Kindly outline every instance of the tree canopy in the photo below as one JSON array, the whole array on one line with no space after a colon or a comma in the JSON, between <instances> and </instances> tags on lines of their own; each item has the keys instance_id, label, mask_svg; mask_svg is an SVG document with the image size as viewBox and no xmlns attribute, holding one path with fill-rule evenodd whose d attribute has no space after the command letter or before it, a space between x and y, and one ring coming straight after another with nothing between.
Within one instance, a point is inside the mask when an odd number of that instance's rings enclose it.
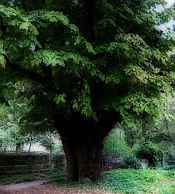
<instances>
[{"instance_id":1,"label":"tree canopy","mask_svg":"<svg viewBox=\"0 0 175 194\"><path fill-rule=\"evenodd\" d=\"M0 51L1 77L2 83L12 84L16 82L20 84L27 83L26 90L20 93L32 99L32 104L30 110L25 118L30 124L35 123L54 125L57 129L61 136L68 163L68 180L98 179L101 175L101 169L100 155L103 145L104 138L117 122L133 125L139 122L147 122L157 120L166 103L166 95L172 92L175 77L174 70L174 63L170 63L168 59L168 51L173 50L175 41L170 31L164 32L156 27L174 18L174 9L165 7L165 0L134 0L117 0L69 0L65 1L61 0L13 1L4 0L0 5ZM157 11L157 5L162 5L163 9Z\"/></svg>"}]
</instances>

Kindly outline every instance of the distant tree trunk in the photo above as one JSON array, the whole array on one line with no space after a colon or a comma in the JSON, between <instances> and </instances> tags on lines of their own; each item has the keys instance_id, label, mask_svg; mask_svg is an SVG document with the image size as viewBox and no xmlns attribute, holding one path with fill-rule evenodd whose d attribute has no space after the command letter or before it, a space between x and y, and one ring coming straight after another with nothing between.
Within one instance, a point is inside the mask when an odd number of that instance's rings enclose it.
<instances>
[{"instance_id":1,"label":"distant tree trunk","mask_svg":"<svg viewBox=\"0 0 175 194\"><path fill-rule=\"evenodd\" d=\"M52 157L53 153L53 143L52 145L53 142L51 134L49 136L50 143L51 141L50 150L49 148L50 152L50 156Z\"/></svg>"},{"instance_id":2,"label":"distant tree trunk","mask_svg":"<svg viewBox=\"0 0 175 194\"><path fill-rule=\"evenodd\" d=\"M16 154L19 154L20 152L21 145L22 144L18 143L16 145Z\"/></svg>"},{"instance_id":3,"label":"distant tree trunk","mask_svg":"<svg viewBox=\"0 0 175 194\"><path fill-rule=\"evenodd\" d=\"M53 159L53 150L51 145L50 149L50 153L49 162L49 168L50 170L54 169L54 166L52 161Z\"/></svg>"},{"instance_id":4,"label":"distant tree trunk","mask_svg":"<svg viewBox=\"0 0 175 194\"><path fill-rule=\"evenodd\" d=\"M32 144L32 137L30 137L30 141L29 148L28 152L30 153L31 148Z\"/></svg>"},{"instance_id":5,"label":"distant tree trunk","mask_svg":"<svg viewBox=\"0 0 175 194\"><path fill-rule=\"evenodd\" d=\"M145 123L143 121L142 126L142 135L144 136L146 131L145 127Z\"/></svg>"},{"instance_id":6,"label":"distant tree trunk","mask_svg":"<svg viewBox=\"0 0 175 194\"><path fill-rule=\"evenodd\" d=\"M53 150L51 146L50 151L50 156L54 155L53 154Z\"/></svg>"},{"instance_id":7,"label":"distant tree trunk","mask_svg":"<svg viewBox=\"0 0 175 194\"><path fill-rule=\"evenodd\" d=\"M1 139L0 142L0 152L3 152L2 141Z\"/></svg>"},{"instance_id":8,"label":"distant tree trunk","mask_svg":"<svg viewBox=\"0 0 175 194\"><path fill-rule=\"evenodd\" d=\"M29 148L28 152L30 153L31 147L31 143L30 141Z\"/></svg>"},{"instance_id":9,"label":"distant tree trunk","mask_svg":"<svg viewBox=\"0 0 175 194\"><path fill-rule=\"evenodd\" d=\"M164 167L164 157L162 155L161 160L161 167Z\"/></svg>"}]
</instances>

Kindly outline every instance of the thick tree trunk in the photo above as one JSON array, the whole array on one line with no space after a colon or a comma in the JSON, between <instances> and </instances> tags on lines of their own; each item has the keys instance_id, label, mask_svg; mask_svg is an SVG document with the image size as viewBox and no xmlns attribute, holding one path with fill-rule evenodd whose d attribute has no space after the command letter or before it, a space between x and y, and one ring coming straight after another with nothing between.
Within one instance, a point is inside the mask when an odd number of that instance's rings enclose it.
<instances>
[{"instance_id":1,"label":"thick tree trunk","mask_svg":"<svg viewBox=\"0 0 175 194\"><path fill-rule=\"evenodd\" d=\"M67 181L87 181L92 180L94 181L103 177L103 169L102 152L104 139L113 127L115 123L117 117L115 113L111 112L111 114L103 115L98 122L93 119L88 119L84 116L83 116L78 112L73 112L67 115L59 114L55 116L54 122L57 129L61 137L63 145L63 148L65 152L67 163Z\"/></svg>"},{"instance_id":2,"label":"thick tree trunk","mask_svg":"<svg viewBox=\"0 0 175 194\"><path fill-rule=\"evenodd\" d=\"M102 178L103 174L102 154L103 142L97 139L88 143L84 141L85 142L77 142L63 138L62 140L65 153L67 161L67 181L85 181L96 180Z\"/></svg>"}]
</instances>

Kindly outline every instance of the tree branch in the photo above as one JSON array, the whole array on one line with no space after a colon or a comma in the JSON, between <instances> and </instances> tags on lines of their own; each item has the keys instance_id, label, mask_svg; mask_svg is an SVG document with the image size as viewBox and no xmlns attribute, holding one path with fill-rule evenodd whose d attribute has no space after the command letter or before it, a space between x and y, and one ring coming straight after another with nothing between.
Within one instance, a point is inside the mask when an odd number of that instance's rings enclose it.
<instances>
[{"instance_id":1,"label":"tree branch","mask_svg":"<svg viewBox=\"0 0 175 194\"><path fill-rule=\"evenodd\" d=\"M49 81L51 80L48 80L43 76L33 71L29 70L23 68L17 64L15 64L11 62L10 61L6 56L4 56L6 60L7 66L10 68L15 70L15 71L19 72L20 76L25 77L29 79L39 83L43 85L48 87L48 88L52 90L56 90L55 86Z\"/></svg>"},{"instance_id":2,"label":"tree branch","mask_svg":"<svg viewBox=\"0 0 175 194\"><path fill-rule=\"evenodd\" d=\"M96 23L96 17L95 13L96 1L94 0L86 0L87 10L88 17L89 23L89 29L91 37L93 41L96 40L97 35L97 31L94 27Z\"/></svg>"}]
</instances>

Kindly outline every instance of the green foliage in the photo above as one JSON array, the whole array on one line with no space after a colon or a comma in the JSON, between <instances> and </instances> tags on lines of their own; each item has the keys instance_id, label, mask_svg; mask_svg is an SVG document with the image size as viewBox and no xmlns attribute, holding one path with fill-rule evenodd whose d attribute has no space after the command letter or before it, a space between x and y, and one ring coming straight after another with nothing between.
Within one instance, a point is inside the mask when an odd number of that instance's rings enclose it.
<instances>
[{"instance_id":1,"label":"green foliage","mask_svg":"<svg viewBox=\"0 0 175 194\"><path fill-rule=\"evenodd\" d=\"M175 179L175 171L173 170L158 170L152 169L140 170L126 169L128 170L118 169L117 170L113 170L106 172L105 173L105 179L102 181L91 182L83 183L66 183L64 177L65 177L65 173L64 172L56 171L56 170L49 172L52 181L60 184L64 184L64 186L72 186L78 188L82 190L86 187L94 188L98 188L102 190L106 190L106 189L111 193L132 194L139 194L143 193L148 194L155 193L155 191L158 193L162 194L167 193L171 194L174 192L175 184L173 180Z\"/></svg>"},{"instance_id":2,"label":"green foliage","mask_svg":"<svg viewBox=\"0 0 175 194\"><path fill-rule=\"evenodd\" d=\"M58 142L54 145L53 150L54 155L63 155L64 154L63 147L61 141Z\"/></svg>"},{"instance_id":3,"label":"green foliage","mask_svg":"<svg viewBox=\"0 0 175 194\"><path fill-rule=\"evenodd\" d=\"M113 129L106 138L105 141L104 145L103 154L109 156L117 156L121 158L128 158L134 156L134 154L130 146L127 145L125 138L125 136L122 130L117 128L118 129Z\"/></svg>"},{"instance_id":4,"label":"green foliage","mask_svg":"<svg viewBox=\"0 0 175 194\"><path fill-rule=\"evenodd\" d=\"M127 169L131 168L132 169L141 169L142 168L140 160L138 158L131 156L129 157L124 157L121 159L121 163L119 165L120 168Z\"/></svg>"},{"instance_id":5,"label":"green foliage","mask_svg":"<svg viewBox=\"0 0 175 194\"><path fill-rule=\"evenodd\" d=\"M151 126L150 132L150 136L151 140L152 141L157 144L159 148L163 153L166 158L175 156L174 147L174 142L175 144L174 138L175 134L174 125L175 124L174 119L175 114L174 109L174 99L169 97L170 104L168 108L167 109L168 114L166 114L162 117L160 121L155 124L155 126Z\"/></svg>"},{"instance_id":6,"label":"green foliage","mask_svg":"<svg viewBox=\"0 0 175 194\"><path fill-rule=\"evenodd\" d=\"M159 163L157 162L160 162L161 158L163 155L161 151L156 144L154 144L151 142L143 142L145 143L141 143L136 153L136 156L141 159L147 159L149 161L149 165L151 166L155 166Z\"/></svg>"},{"instance_id":7,"label":"green foliage","mask_svg":"<svg viewBox=\"0 0 175 194\"><path fill-rule=\"evenodd\" d=\"M18 111L22 108L20 107L27 105L21 102L19 103L21 104L15 104L18 102L13 99L10 100L7 100L9 106L2 104L0 107L0 139L2 140L2 144L4 149L17 147L15 146L18 145L18 144L22 146L24 143L28 143L29 134L25 134L21 133L20 128L21 127L20 122L20 118L21 116L24 112L24 110Z\"/></svg>"},{"instance_id":8,"label":"green foliage","mask_svg":"<svg viewBox=\"0 0 175 194\"><path fill-rule=\"evenodd\" d=\"M174 170L175 169L175 165L166 165L162 168L165 170L172 170L173 169Z\"/></svg>"},{"instance_id":9,"label":"green foliage","mask_svg":"<svg viewBox=\"0 0 175 194\"><path fill-rule=\"evenodd\" d=\"M37 138L37 142L39 142L41 146L42 144L43 148L44 146L46 150L50 151L50 154L61 155L63 154L63 149L62 144L60 138L57 133L46 133L43 135L39 135L41 136L35 137Z\"/></svg>"},{"instance_id":10,"label":"green foliage","mask_svg":"<svg viewBox=\"0 0 175 194\"><path fill-rule=\"evenodd\" d=\"M135 151L136 153L135 147L131 148L132 147L128 145L126 141L126 137L123 130L118 128L114 129L113 129L106 138L105 141L104 145L103 154L109 156L115 156L119 157L121 161L119 165L120 168L130 168L139 169L141 168L141 164L138 158L136 158Z\"/></svg>"},{"instance_id":11,"label":"green foliage","mask_svg":"<svg viewBox=\"0 0 175 194\"><path fill-rule=\"evenodd\" d=\"M119 170L111 171L106 173L106 177L107 181L103 184L106 186L112 188L115 192L119 191L119 192L136 194L137 193L153 193L156 188L160 193L163 191L174 191L174 183L168 183L168 179L174 178L175 175L173 170L172 175L169 174L169 171L146 169L148 170ZM164 181L164 183L161 182Z\"/></svg>"},{"instance_id":12,"label":"green foliage","mask_svg":"<svg viewBox=\"0 0 175 194\"><path fill-rule=\"evenodd\" d=\"M44 174L35 173L32 173L28 174L23 174L13 175L14 174L7 175L1 175L0 178L0 184L3 185L15 183L16 185L16 183L27 182L38 180L44 178L43 175Z\"/></svg>"},{"instance_id":13,"label":"green foliage","mask_svg":"<svg viewBox=\"0 0 175 194\"><path fill-rule=\"evenodd\" d=\"M65 172L61 171L57 170L59 169L56 169L48 171L47 176L48 174L48 176L52 182L65 183Z\"/></svg>"},{"instance_id":14,"label":"green foliage","mask_svg":"<svg viewBox=\"0 0 175 194\"><path fill-rule=\"evenodd\" d=\"M0 4L0 12L2 19L0 26L0 63L3 68L7 67L2 74L8 69L10 74L16 71L21 72L15 79L28 78L42 85L44 91L48 91L42 97L54 101L57 109L68 115L71 111L76 111L90 119L97 121L101 120L104 115L103 109L109 113L115 110L121 117L123 123L133 126L141 121L154 121L159 118L162 109L160 104L165 104L166 100L166 94L172 90L168 76L174 72L169 66L167 51L171 50L174 45L174 41L170 36L162 31L155 28L155 26L170 21L173 14L173 8L165 9L157 13L155 7L158 5L164 5L165 1L155 1L136 3L127 2L103 1L97 1L95 10L98 14L97 20L91 30L85 23L89 23L87 18L88 12L86 8L89 4L79 1L70 1L66 2L53 0L43 3L16 1L12 4L6 2ZM92 29L97 30L97 37L93 40ZM163 77L157 73L163 71L168 73ZM77 10L79 10L81 17L77 19ZM102 92L97 92L97 88L102 88ZM30 71L37 73L32 75ZM47 118L49 114L44 115Z\"/></svg>"}]
</instances>

